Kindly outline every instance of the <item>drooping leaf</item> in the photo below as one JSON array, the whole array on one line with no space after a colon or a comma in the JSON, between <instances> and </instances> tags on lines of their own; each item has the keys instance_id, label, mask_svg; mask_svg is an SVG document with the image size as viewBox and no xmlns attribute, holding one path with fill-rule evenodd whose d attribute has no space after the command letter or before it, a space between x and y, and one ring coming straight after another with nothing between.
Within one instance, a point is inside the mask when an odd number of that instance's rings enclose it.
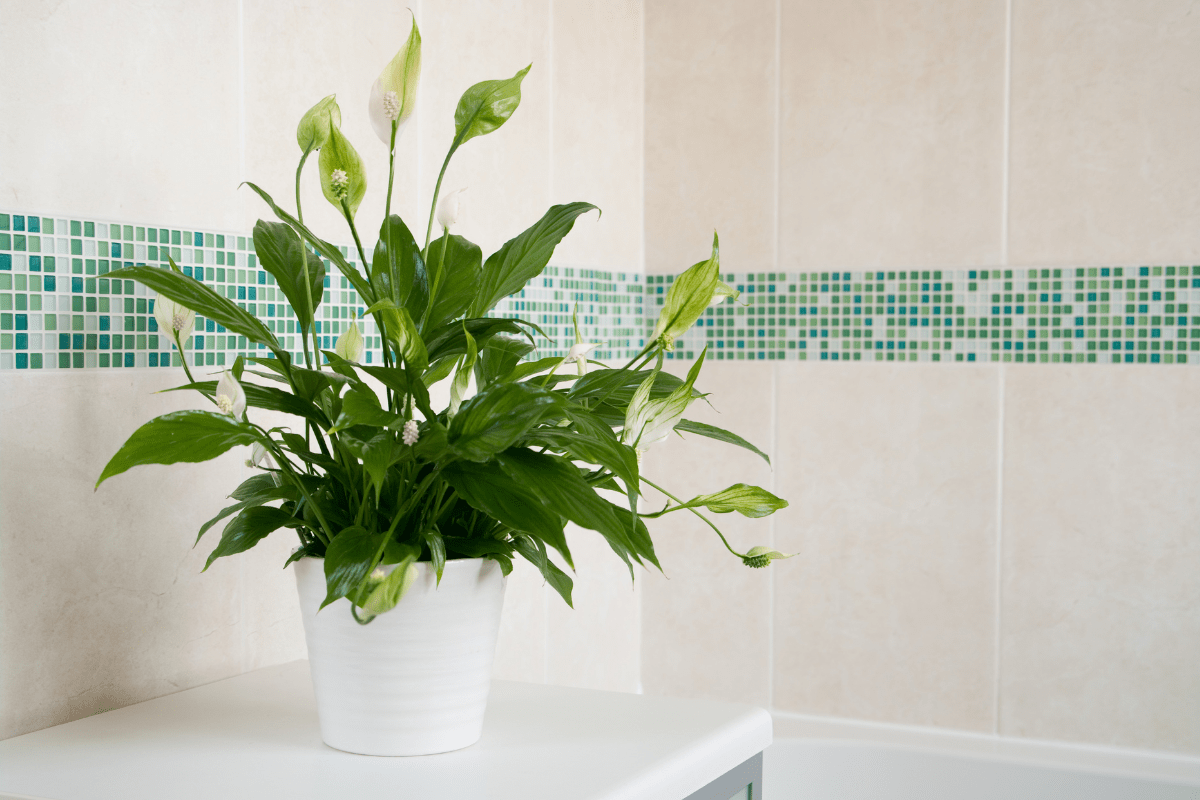
<instances>
[{"instance_id":1,"label":"drooping leaf","mask_svg":"<svg viewBox=\"0 0 1200 800\"><path fill-rule=\"evenodd\" d=\"M169 464L181 462L203 462L219 456L235 446L254 444L259 435L247 424L225 415L203 411L179 411L158 417L144 424L133 434L110 460L100 475L96 485L135 466L149 464Z\"/></svg>"},{"instance_id":2,"label":"drooping leaf","mask_svg":"<svg viewBox=\"0 0 1200 800\"><path fill-rule=\"evenodd\" d=\"M277 205L269 194L251 182L244 182L267 203L278 217L289 225L321 255L332 262L347 279L358 293L364 303L371 304L377 299L368 280L346 260L339 248L319 238L291 214Z\"/></svg>"},{"instance_id":3,"label":"drooping leaf","mask_svg":"<svg viewBox=\"0 0 1200 800\"><path fill-rule=\"evenodd\" d=\"M543 504L538 497L507 474L494 462L481 464L468 462L454 462L443 468L442 476L468 504L515 530L523 531L545 542L560 552L567 564L573 567L573 562L566 542L562 517L554 510Z\"/></svg>"},{"instance_id":4,"label":"drooping leaf","mask_svg":"<svg viewBox=\"0 0 1200 800\"><path fill-rule=\"evenodd\" d=\"M430 560L435 570L437 584L440 585L440 581L443 573L446 560L446 548L442 535L436 531L426 531L421 535L430 551Z\"/></svg>"},{"instance_id":5,"label":"drooping leaf","mask_svg":"<svg viewBox=\"0 0 1200 800\"><path fill-rule=\"evenodd\" d=\"M370 268L370 280L378 299L390 298L397 308L407 308L411 317L418 320L422 317L429 299L429 289L425 263L412 234L400 217L393 214L383 223Z\"/></svg>"},{"instance_id":6,"label":"drooping leaf","mask_svg":"<svg viewBox=\"0 0 1200 800\"><path fill-rule=\"evenodd\" d=\"M460 457L475 461L486 461L496 453L514 444L530 429L551 414L561 410L564 405L562 398L553 392L529 385L508 383L496 385L474 396L464 403L449 425L448 444Z\"/></svg>"},{"instance_id":7,"label":"drooping leaf","mask_svg":"<svg viewBox=\"0 0 1200 800\"><path fill-rule=\"evenodd\" d=\"M571 229L577 217L590 210L599 210L597 206L584 202L575 202L570 204L552 206L540 220L528 229L506 243L485 262L481 281L472 310L471 317L481 317L496 305L499 300L520 290L546 267L557 245Z\"/></svg>"},{"instance_id":8,"label":"drooping leaf","mask_svg":"<svg viewBox=\"0 0 1200 800\"><path fill-rule=\"evenodd\" d=\"M747 517L756 518L764 517L788 506L787 501L760 487L739 483L715 493L698 496L680 505L669 509L671 512L679 509L703 507L714 513L727 513L736 511ZM660 512L651 516L659 516L664 512Z\"/></svg>"},{"instance_id":9,"label":"drooping leaf","mask_svg":"<svg viewBox=\"0 0 1200 800\"><path fill-rule=\"evenodd\" d=\"M373 562L383 534L370 532L360 526L353 526L343 530L332 538L327 548L324 567L328 594L319 607L322 608L354 590L375 566Z\"/></svg>"},{"instance_id":10,"label":"drooping leaf","mask_svg":"<svg viewBox=\"0 0 1200 800\"><path fill-rule=\"evenodd\" d=\"M308 419L322 428L328 428L330 423L321 409L314 404L288 392L274 388L246 382L241 385L246 397L247 406L286 413ZM218 381L202 381L171 388L163 391L176 391L192 389L211 397L216 396Z\"/></svg>"},{"instance_id":11,"label":"drooping leaf","mask_svg":"<svg viewBox=\"0 0 1200 800\"><path fill-rule=\"evenodd\" d=\"M555 565L550 559L543 543L525 536L516 536L513 541L515 550L537 567L545 579L560 595L568 605L573 608L572 596L573 580Z\"/></svg>"},{"instance_id":12,"label":"drooping leaf","mask_svg":"<svg viewBox=\"0 0 1200 800\"><path fill-rule=\"evenodd\" d=\"M267 506L254 506L242 510L224 529L219 543L209 556L202 571L206 570L217 558L243 552L250 549L272 532L282 527L298 527L304 524L303 521L280 509Z\"/></svg>"},{"instance_id":13,"label":"drooping leaf","mask_svg":"<svg viewBox=\"0 0 1200 800\"><path fill-rule=\"evenodd\" d=\"M456 319L468 310L473 302L482 272L482 251L477 245L458 235L446 235L430 243L426 259L426 266L429 273L430 299L425 321L422 327L423 332L434 330L445 323Z\"/></svg>"},{"instance_id":14,"label":"drooping leaf","mask_svg":"<svg viewBox=\"0 0 1200 800\"><path fill-rule=\"evenodd\" d=\"M284 352L275 336L256 317L215 292L207 286L184 274L169 270L146 266L128 266L110 272L106 277L113 279L132 279L211 320L232 332L246 337L253 342L265 345L276 351Z\"/></svg>"},{"instance_id":15,"label":"drooping leaf","mask_svg":"<svg viewBox=\"0 0 1200 800\"><path fill-rule=\"evenodd\" d=\"M302 333L309 331L317 309L323 299L325 270L322 259L307 249L298 235L287 224L258 220L253 233L255 252L263 268L275 278L276 282L293 308Z\"/></svg>"},{"instance_id":16,"label":"drooping leaf","mask_svg":"<svg viewBox=\"0 0 1200 800\"><path fill-rule=\"evenodd\" d=\"M215 516L202 525L197 536L195 546L206 532L218 522L232 514L247 508L263 505L274 500L299 500L300 496L296 487L292 485L275 486L271 474L258 477L265 477L270 483L270 487L255 492L244 497L237 503L224 508Z\"/></svg>"},{"instance_id":17,"label":"drooping leaf","mask_svg":"<svg viewBox=\"0 0 1200 800\"><path fill-rule=\"evenodd\" d=\"M499 128L509 119L520 103L521 97L520 87L523 79L533 65L529 65L509 79L483 81L472 86L462 95L455 111L455 148L477 136L488 134Z\"/></svg>"},{"instance_id":18,"label":"drooping leaf","mask_svg":"<svg viewBox=\"0 0 1200 800\"><path fill-rule=\"evenodd\" d=\"M681 419L674 427L675 431L692 433L738 446L757 454L770 464L770 458L762 451L741 437L729 431L710 425L685 419Z\"/></svg>"}]
</instances>

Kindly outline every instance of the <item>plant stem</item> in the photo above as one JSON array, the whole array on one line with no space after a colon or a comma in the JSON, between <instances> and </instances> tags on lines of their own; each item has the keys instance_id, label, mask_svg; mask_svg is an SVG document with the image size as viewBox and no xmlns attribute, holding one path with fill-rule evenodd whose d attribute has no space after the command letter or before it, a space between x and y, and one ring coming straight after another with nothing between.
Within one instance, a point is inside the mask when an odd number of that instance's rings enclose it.
<instances>
[{"instance_id":1,"label":"plant stem","mask_svg":"<svg viewBox=\"0 0 1200 800\"><path fill-rule=\"evenodd\" d=\"M389 147L389 172L388 187L385 205L385 222L390 216L390 207L392 195L394 176L394 151L398 125L397 120L391 120L391 139ZM391 243L389 239L388 245L390 253Z\"/></svg>"},{"instance_id":2,"label":"plant stem","mask_svg":"<svg viewBox=\"0 0 1200 800\"><path fill-rule=\"evenodd\" d=\"M447 154L438 176L432 201L424 247L422 252L427 252L431 236L432 228L441 186L447 168L452 156L461 142L459 137L467 130L464 128L463 132L456 136Z\"/></svg>"},{"instance_id":3,"label":"plant stem","mask_svg":"<svg viewBox=\"0 0 1200 800\"><path fill-rule=\"evenodd\" d=\"M441 239L442 243L442 247L438 263L438 269L433 275L426 307L420 322L419 331L424 334L430 311L434 304L441 281L444 269L444 264L446 253L448 246L448 238L449 234L448 229L444 229Z\"/></svg>"},{"instance_id":4,"label":"plant stem","mask_svg":"<svg viewBox=\"0 0 1200 800\"><path fill-rule=\"evenodd\" d=\"M694 508L688 506L688 510L700 518L717 533L728 550L734 555L744 559L746 555L735 552L719 529L706 517ZM647 484L680 505L684 505L684 502L661 487L642 476L640 476L641 481Z\"/></svg>"},{"instance_id":5,"label":"plant stem","mask_svg":"<svg viewBox=\"0 0 1200 800\"><path fill-rule=\"evenodd\" d=\"M176 346L179 351L181 359L181 363L184 369L190 383L196 383L187 364L186 352L180 343L178 333L176 330L173 335Z\"/></svg>"}]
</instances>

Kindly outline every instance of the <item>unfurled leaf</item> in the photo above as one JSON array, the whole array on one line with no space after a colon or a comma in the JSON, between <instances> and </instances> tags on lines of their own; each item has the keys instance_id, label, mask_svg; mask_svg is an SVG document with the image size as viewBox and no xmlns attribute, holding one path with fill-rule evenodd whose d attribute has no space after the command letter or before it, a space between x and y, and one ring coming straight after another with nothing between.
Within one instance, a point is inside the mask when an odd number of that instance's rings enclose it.
<instances>
[{"instance_id":1,"label":"unfurled leaf","mask_svg":"<svg viewBox=\"0 0 1200 800\"><path fill-rule=\"evenodd\" d=\"M515 111L521 101L521 82L530 69L531 65L518 72L510 79L484 81L471 86L461 97L455 112L456 147L477 136L488 134L503 125Z\"/></svg>"},{"instance_id":2,"label":"unfurled leaf","mask_svg":"<svg viewBox=\"0 0 1200 800\"><path fill-rule=\"evenodd\" d=\"M218 522L232 514L251 507L260 506L275 500L298 500L300 496L296 486L289 484L276 487L272 474L255 476L255 478L265 479L265 485L241 498L239 502L223 509L215 516L202 525L197 535L195 546L206 532Z\"/></svg>"},{"instance_id":3,"label":"unfurled leaf","mask_svg":"<svg viewBox=\"0 0 1200 800\"><path fill-rule=\"evenodd\" d=\"M142 425L125 443L106 465L97 482L97 487L105 480L138 465L186 462L203 462L219 456L235 446L254 444L259 435L247 424L222 414L203 411L180 411L158 417Z\"/></svg>"},{"instance_id":4,"label":"unfurled leaf","mask_svg":"<svg viewBox=\"0 0 1200 800\"><path fill-rule=\"evenodd\" d=\"M736 511L747 517L755 518L764 517L788 506L788 502L760 487L739 483L719 492L695 497L685 503L671 507L669 512L681 509L703 507L715 513L727 513ZM660 512L651 516L659 516L664 512Z\"/></svg>"},{"instance_id":5,"label":"unfurled leaf","mask_svg":"<svg viewBox=\"0 0 1200 800\"><path fill-rule=\"evenodd\" d=\"M210 555L202 571L206 570L217 558L243 552L250 549L272 532L282 527L298 527L305 524L303 521L280 509L267 506L257 506L244 509L224 528L220 542Z\"/></svg>"},{"instance_id":6,"label":"unfurled leaf","mask_svg":"<svg viewBox=\"0 0 1200 800\"><path fill-rule=\"evenodd\" d=\"M553 563L549 558L544 545L541 541L523 536L516 536L513 540L515 550L537 567L545 579L560 595L568 605L573 608L572 595L573 580Z\"/></svg>"},{"instance_id":7,"label":"unfurled leaf","mask_svg":"<svg viewBox=\"0 0 1200 800\"><path fill-rule=\"evenodd\" d=\"M685 419L681 419L674 427L675 431L692 433L738 446L757 454L770 464L770 459L765 453L743 438L726 430L710 425Z\"/></svg>"},{"instance_id":8,"label":"unfurled leaf","mask_svg":"<svg viewBox=\"0 0 1200 800\"><path fill-rule=\"evenodd\" d=\"M426 267L419 248L412 234L400 217L393 214L382 225L370 267L370 279L378 300L390 299L397 308L406 308L414 321L421 318L427 306L429 289Z\"/></svg>"},{"instance_id":9,"label":"unfurled leaf","mask_svg":"<svg viewBox=\"0 0 1200 800\"><path fill-rule=\"evenodd\" d=\"M325 270L323 260L303 246L300 236L286 224L259 220L254 229L254 243L255 251L263 268L274 277L280 289L294 310L303 334L310 330L316 309L323 299Z\"/></svg>"},{"instance_id":10,"label":"unfurled leaf","mask_svg":"<svg viewBox=\"0 0 1200 800\"><path fill-rule=\"evenodd\" d=\"M334 426L330 428L330 432L337 432L356 425L364 425L381 428L391 428L398 430L404 425L404 417L388 411L382 408L378 398L372 390L364 384L351 389L343 396L341 412Z\"/></svg>"},{"instance_id":11,"label":"unfurled leaf","mask_svg":"<svg viewBox=\"0 0 1200 800\"><path fill-rule=\"evenodd\" d=\"M717 236L714 232L712 252L710 259L696 264L678 276L669 288L650 340L660 342L664 350L673 350L674 340L685 333L708 307L718 292L719 276L719 245Z\"/></svg>"},{"instance_id":12,"label":"unfurled leaf","mask_svg":"<svg viewBox=\"0 0 1200 800\"><path fill-rule=\"evenodd\" d=\"M321 604L321 608L348 594L359 585L374 566L373 560L380 544L383 534L370 532L359 526L353 526L343 530L332 539L327 547L324 568L327 586L327 596Z\"/></svg>"},{"instance_id":13,"label":"unfurled leaf","mask_svg":"<svg viewBox=\"0 0 1200 800\"><path fill-rule=\"evenodd\" d=\"M478 246L458 235L446 235L431 242L425 257L430 287L429 307L421 330L432 331L448 321L455 320L469 309L475 297L482 273L482 252Z\"/></svg>"},{"instance_id":14,"label":"unfurled leaf","mask_svg":"<svg viewBox=\"0 0 1200 800\"><path fill-rule=\"evenodd\" d=\"M590 203L576 202L568 204L552 206L540 220L531 227L506 243L488 259L484 266L482 278L470 316L480 317L493 308L499 300L520 290L546 267L557 245L571 229L577 217L587 211L600 209Z\"/></svg>"},{"instance_id":15,"label":"unfurled leaf","mask_svg":"<svg viewBox=\"0 0 1200 800\"><path fill-rule=\"evenodd\" d=\"M477 385L482 388L511 373L516 367L520 360L535 350L534 345L523 338L501 335L497 335L488 341L480 351L478 360L475 365L475 374Z\"/></svg>"},{"instance_id":16,"label":"unfurled leaf","mask_svg":"<svg viewBox=\"0 0 1200 800\"><path fill-rule=\"evenodd\" d=\"M513 445L530 429L551 414L562 410L563 401L560 396L550 391L526 384L509 384L496 385L476 395L464 403L450 425L448 437L449 446L461 457L474 461L486 461L496 453Z\"/></svg>"}]
</instances>

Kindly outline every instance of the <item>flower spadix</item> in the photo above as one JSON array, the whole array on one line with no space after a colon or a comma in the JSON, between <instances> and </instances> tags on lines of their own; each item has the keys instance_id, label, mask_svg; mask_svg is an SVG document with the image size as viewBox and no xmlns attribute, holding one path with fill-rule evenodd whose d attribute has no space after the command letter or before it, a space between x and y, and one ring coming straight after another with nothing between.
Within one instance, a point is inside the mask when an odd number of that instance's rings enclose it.
<instances>
[{"instance_id":1,"label":"flower spadix","mask_svg":"<svg viewBox=\"0 0 1200 800\"><path fill-rule=\"evenodd\" d=\"M338 338L335 345L335 353L343 359L350 362L359 363L365 348L364 340L356 322L352 321L350 325Z\"/></svg>"},{"instance_id":2,"label":"flower spadix","mask_svg":"<svg viewBox=\"0 0 1200 800\"><path fill-rule=\"evenodd\" d=\"M246 397L243 389L240 384L230 371L226 370L218 382L214 399L220 412L240 420L244 413L246 405Z\"/></svg>"},{"instance_id":3,"label":"flower spadix","mask_svg":"<svg viewBox=\"0 0 1200 800\"><path fill-rule=\"evenodd\" d=\"M161 295L154 302L154 315L160 330L182 351L193 331L195 324L195 312Z\"/></svg>"},{"instance_id":4,"label":"flower spadix","mask_svg":"<svg viewBox=\"0 0 1200 800\"><path fill-rule=\"evenodd\" d=\"M771 561L779 559L790 558L797 554L785 554L769 548L765 546L755 546L748 551L742 558L745 565L754 568L762 568L768 566Z\"/></svg>"},{"instance_id":5,"label":"flower spadix","mask_svg":"<svg viewBox=\"0 0 1200 800\"><path fill-rule=\"evenodd\" d=\"M340 127L341 121L340 109L336 102L336 95L329 95L317 103L304 114L297 128L297 141L302 151L308 153L322 148L329 139L331 129Z\"/></svg>"},{"instance_id":6,"label":"flower spadix","mask_svg":"<svg viewBox=\"0 0 1200 800\"><path fill-rule=\"evenodd\" d=\"M395 126L397 140L416 107L417 90L421 71L421 36L414 16L411 32L405 44L387 65L371 88L368 107L372 127L384 145L391 145L393 126Z\"/></svg>"},{"instance_id":7,"label":"flower spadix","mask_svg":"<svg viewBox=\"0 0 1200 800\"><path fill-rule=\"evenodd\" d=\"M687 331L713 302L720 296L728 296L733 290L719 280L719 240L714 231L711 259L695 264L676 278L669 289L650 340L659 342L666 351L674 350L674 340Z\"/></svg>"}]
</instances>

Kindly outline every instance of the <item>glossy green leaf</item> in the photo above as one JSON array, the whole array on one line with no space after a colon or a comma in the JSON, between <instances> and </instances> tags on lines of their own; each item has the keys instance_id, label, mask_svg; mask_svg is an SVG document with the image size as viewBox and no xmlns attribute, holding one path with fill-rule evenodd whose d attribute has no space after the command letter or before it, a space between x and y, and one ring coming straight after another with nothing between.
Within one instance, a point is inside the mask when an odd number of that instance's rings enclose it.
<instances>
[{"instance_id":1,"label":"glossy green leaf","mask_svg":"<svg viewBox=\"0 0 1200 800\"><path fill-rule=\"evenodd\" d=\"M464 403L450 424L448 438L449 445L460 457L475 461L486 461L496 453L513 445L530 429L551 414L564 408L560 395L526 384L508 384L496 385L476 395Z\"/></svg>"},{"instance_id":2,"label":"glossy green leaf","mask_svg":"<svg viewBox=\"0 0 1200 800\"><path fill-rule=\"evenodd\" d=\"M525 339L502 335L497 335L487 342L480 352L475 367L475 374L477 385L482 388L511 373L521 359L535 350L535 346Z\"/></svg>"},{"instance_id":3,"label":"glossy green leaf","mask_svg":"<svg viewBox=\"0 0 1200 800\"><path fill-rule=\"evenodd\" d=\"M235 446L254 444L259 435L247 424L225 415L203 411L179 411L158 417L142 425L122 446L105 467L96 483L97 487L105 480L138 465L186 462L203 462L219 456Z\"/></svg>"},{"instance_id":4,"label":"glossy green leaf","mask_svg":"<svg viewBox=\"0 0 1200 800\"><path fill-rule=\"evenodd\" d=\"M401 396L411 393L416 406L428 420L435 416L430 404L430 397L425 383L418 377L402 369L361 365L361 369Z\"/></svg>"},{"instance_id":5,"label":"glossy green leaf","mask_svg":"<svg viewBox=\"0 0 1200 800\"><path fill-rule=\"evenodd\" d=\"M298 527L304 524L303 521L280 509L267 506L256 506L243 509L224 529L219 543L209 556L202 571L206 571L217 558L243 552L250 549L272 532L282 527Z\"/></svg>"},{"instance_id":6,"label":"glossy green leaf","mask_svg":"<svg viewBox=\"0 0 1200 800\"><path fill-rule=\"evenodd\" d=\"M673 341L687 331L704 312L718 292L719 276L719 244L717 236L714 232L711 258L706 261L695 264L676 278L669 288L650 340L661 341L664 349L669 351L673 349Z\"/></svg>"},{"instance_id":7,"label":"glossy green leaf","mask_svg":"<svg viewBox=\"0 0 1200 800\"><path fill-rule=\"evenodd\" d=\"M253 235L255 252L262 267L275 278L276 282L293 309L303 334L310 330L315 312L323 299L325 271L323 260L307 249L297 233L286 224L259 220L255 226ZM306 283L305 268L308 275Z\"/></svg>"},{"instance_id":8,"label":"glossy green leaf","mask_svg":"<svg viewBox=\"0 0 1200 800\"><path fill-rule=\"evenodd\" d=\"M375 291L377 299L391 299L397 308L407 308L412 319L421 319L429 300L429 290L426 266L412 234L400 217L393 214L382 225L370 268L370 280Z\"/></svg>"},{"instance_id":9,"label":"glossy green leaf","mask_svg":"<svg viewBox=\"0 0 1200 800\"><path fill-rule=\"evenodd\" d=\"M244 509L262 505L275 500L300 500L298 489L289 483L282 486L275 486L272 475L256 476L256 478L265 478L271 485L260 490L255 491L241 498L239 502L223 509L215 516L202 525L196 538L195 546L206 532L218 522L232 514Z\"/></svg>"},{"instance_id":10,"label":"glossy green leaf","mask_svg":"<svg viewBox=\"0 0 1200 800\"><path fill-rule=\"evenodd\" d=\"M324 429L329 427L330 423L327 417L316 405L293 394L271 387L246 382L241 385L246 397L247 406L286 413L305 418ZM218 381L202 381L192 384L186 384L163 391L196 390L209 397L215 397Z\"/></svg>"},{"instance_id":11,"label":"glossy green leaf","mask_svg":"<svg viewBox=\"0 0 1200 800\"><path fill-rule=\"evenodd\" d=\"M528 229L506 243L495 253L487 259L471 313L471 317L481 317L494 307L499 300L520 290L546 267L557 245L571 229L577 217L587 211L600 209L590 203L576 202L552 206L540 220Z\"/></svg>"},{"instance_id":12,"label":"glossy green leaf","mask_svg":"<svg viewBox=\"0 0 1200 800\"><path fill-rule=\"evenodd\" d=\"M422 538L430 552L430 561L435 569L437 585L440 585L440 581L443 573L446 560L446 548L442 535L436 531L426 531L422 533Z\"/></svg>"},{"instance_id":13,"label":"glossy green leaf","mask_svg":"<svg viewBox=\"0 0 1200 800\"><path fill-rule=\"evenodd\" d=\"M490 133L502 126L513 114L521 101L521 82L533 65L529 65L509 79L483 81L472 86L461 97L455 112L455 147L475 137Z\"/></svg>"},{"instance_id":14,"label":"glossy green leaf","mask_svg":"<svg viewBox=\"0 0 1200 800\"><path fill-rule=\"evenodd\" d=\"M573 608L572 595L573 583L572 579L553 563L550 559L543 543L525 536L516 536L513 541L515 550L538 568L544 578L560 595L568 605Z\"/></svg>"},{"instance_id":15,"label":"glossy green leaf","mask_svg":"<svg viewBox=\"0 0 1200 800\"><path fill-rule=\"evenodd\" d=\"M376 298L373 290L368 280L346 260L339 248L319 238L291 214L277 205L270 195L252 182L244 182L266 202L277 216L289 225L321 255L333 263L352 285L364 303L370 304L375 302Z\"/></svg>"},{"instance_id":16,"label":"glossy green leaf","mask_svg":"<svg viewBox=\"0 0 1200 800\"><path fill-rule=\"evenodd\" d=\"M649 398L655 400L665 398L682 385L683 381L677 377L668 373L649 370L636 371L613 369L599 369L591 372L575 381L567 393L570 398L578 402L587 399L598 399L620 409L628 406L638 388L651 375L656 376L651 388ZM692 396L698 398L702 396L701 392L693 391Z\"/></svg>"},{"instance_id":17,"label":"glossy green leaf","mask_svg":"<svg viewBox=\"0 0 1200 800\"><path fill-rule=\"evenodd\" d=\"M503 379L507 381L518 381L533 375L539 375L552 369L562 362L563 358L556 356L551 356L532 362L524 362L516 365Z\"/></svg>"},{"instance_id":18,"label":"glossy green leaf","mask_svg":"<svg viewBox=\"0 0 1200 800\"><path fill-rule=\"evenodd\" d=\"M353 526L343 530L333 537L327 548L324 567L328 594L321 604L321 608L350 593L359 585L374 566L373 562L383 535L382 533L372 533L359 526Z\"/></svg>"},{"instance_id":19,"label":"glossy green leaf","mask_svg":"<svg viewBox=\"0 0 1200 800\"><path fill-rule=\"evenodd\" d=\"M235 333L278 351L281 347L274 335L256 317L215 292L206 285L178 272L146 266L129 266L109 272L106 277L112 279L132 279L209 319Z\"/></svg>"},{"instance_id":20,"label":"glossy green leaf","mask_svg":"<svg viewBox=\"0 0 1200 800\"><path fill-rule=\"evenodd\" d=\"M503 333L523 335L532 339L522 328L523 320L492 318L478 318L451 322L430 332L427 341L429 363L434 364L446 358L462 355L467 349L465 333L469 332L480 347L493 336Z\"/></svg>"},{"instance_id":21,"label":"glossy green leaf","mask_svg":"<svg viewBox=\"0 0 1200 800\"><path fill-rule=\"evenodd\" d=\"M454 462L443 468L442 475L461 497L474 508L487 514L514 530L523 531L545 542L560 552L567 564L573 567L573 562L566 542L562 517L554 510L546 506L530 490L513 479L494 462L481 464L468 462Z\"/></svg>"},{"instance_id":22,"label":"glossy green leaf","mask_svg":"<svg viewBox=\"0 0 1200 800\"><path fill-rule=\"evenodd\" d=\"M473 538L445 536L443 540L447 552L467 558L476 558L499 554L508 555L513 552L513 546L509 541L499 539Z\"/></svg>"},{"instance_id":23,"label":"glossy green leaf","mask_svg":"<svg viewBox=\"0 0 1200 800\"><path fill-rule=\"evenodd\" d=\"M381 489L387 477L388 469L403 457L407 449L393 432L385 430L374 434L370 439L361 440L345 432L341 437L341 441L356 458L361 459L363 467L366 471L377 491Z\"/></svg>"},{"instance_id":24,"label":"glossy green leaf","mask_svg":"<svg viewBox=\"0 0 1200 800\"><path fill-rule=\"evenodd\" d=\"M379 399L371 389L365 385L353 387L344 395L340 415L330 432L340 431L353 426L362 425L400 430L404 423L404 419L401 415L390 412L381 407Z\"/></svg>"},{"instance_id":25,"label":"glossy green leaf","mask_svg":"<svg viewBox=\"0 0 1200 800\"><path fill-rule=\"evenodd\" d=\"M430 292L429 307L421 330L431 331L448 322L457 319L472 306L482 274L482 251L477 245L458 235L447 235L432 242L426 255L426 266L429 274Z\"/></svg>"},{"instance_id":26,"label":"glossy green leaf","mask_svg":"<svg viewBox=\"0 0 1200 800\"><path fill-rule=\"evenodd\" d=\"M727 513L736 511L747 517L756 518L764 517L788 506L788 502L760 487L739 483L718 492L698 496L678 506L672 507L668 511L674 511L679 509L703 507L714 513ZM650 516L659 516L664 512L660 512Z\"/></svg>"},{"instance_id":27,"label":"glossy green leaf","mask_svg":"<svg viewBox=\"0 0 1200 800\"><path fill-rule=\"evenodd\" d=\"M770 458L761 450L741 437L729 431L710 425L685 419L681 419L674 427L676 431L696 434L738 446L757 454L770 464Z\"/></svg>"}]
</instances>

